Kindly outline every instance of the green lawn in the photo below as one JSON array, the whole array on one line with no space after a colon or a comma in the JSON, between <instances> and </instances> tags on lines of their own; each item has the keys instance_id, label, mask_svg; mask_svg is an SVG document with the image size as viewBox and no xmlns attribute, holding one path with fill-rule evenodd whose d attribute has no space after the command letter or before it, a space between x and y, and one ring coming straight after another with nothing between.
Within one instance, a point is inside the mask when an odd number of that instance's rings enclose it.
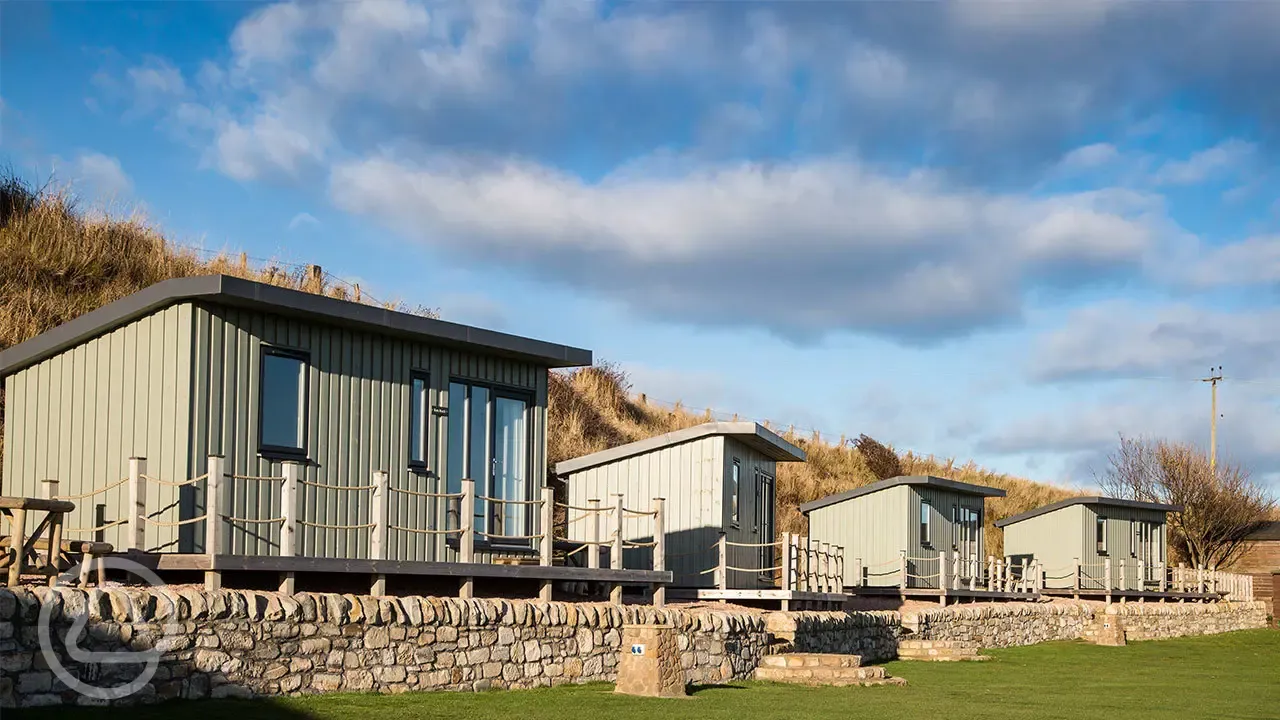
<instances>
[{"instance_id":1,"label":"green lawn","mask_svg":"<svg viewBox=\"0 0 1280 720\"><path fill-rule=\"evenodd\" d=\"M1280 718L1280 631L1257 630L1210 637L1139 643L1116 649L1071 642L993 651L994 660L984 663L889 663L888 673L908 679L907 687L820 688L754 683L698 688L688 700L655 700L617 696L604 684L527 691L471 693L423 693L394 696L346 694L254 701L202 701L127 709L54 709L24 713L24 717L67 719L200 720L205 718L270 719L394 720L398 718L497 718L622 720L641 719L750 720L773 718L942 718L1130 718L1140 720L1155 718Z\"/></svg>"}]
</instances>

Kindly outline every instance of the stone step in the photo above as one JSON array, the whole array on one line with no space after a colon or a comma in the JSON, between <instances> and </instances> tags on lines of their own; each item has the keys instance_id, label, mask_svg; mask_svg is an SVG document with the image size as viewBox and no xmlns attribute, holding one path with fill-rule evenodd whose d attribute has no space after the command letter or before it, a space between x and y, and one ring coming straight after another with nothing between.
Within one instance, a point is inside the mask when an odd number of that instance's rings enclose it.
<instances>
[{"instance_id":1,"label":"stone step","mask_svg":"<svg viewBox=\"0 0 1280 720\"><path fill-rule=\"evenodd\" d=\"M898 659L903 660L949 661L986 661L991 657L979 654L979 648L971 644L957 641L905 640L899 642L898 651Z\"/></svg>"},{"instance_id":2,"label":"stone step","mask_svg":"<svg viewBox=\"0 0 1280 720\"><path fill-rule=\"evenodd\" d=\"M893 685L906 684L902 679L888 677L883 667L875 666L863 667L859 656L851 655L808 653L790 653L765 656L755 672L755 679L766 681L811 685L850 686Z\"/></svg>"},{"instance_id":3,"label":"stone step","mask_svg":"<svg viewBox=\"0 0 1280 720\"><path fill-rule=\"evenodd\" d=\"M930 649L953 648L977 648L971 643L954 640L933 640L911 639L905 639L898 642L899 649Z\"/></svg>"},{"instance_id":4,"label":"stone step","mask_svg":"<svg viewBox=\"0 0 1280 720\"><path fill-rule=\"evenodd\" d=\"M823 667L832 668L857 668L861 666L861 656L853 655L814 653L786 653L788 654L767 655L762 658L761 665L765 667L778 668Z\"/></svg>"}]
</instances>

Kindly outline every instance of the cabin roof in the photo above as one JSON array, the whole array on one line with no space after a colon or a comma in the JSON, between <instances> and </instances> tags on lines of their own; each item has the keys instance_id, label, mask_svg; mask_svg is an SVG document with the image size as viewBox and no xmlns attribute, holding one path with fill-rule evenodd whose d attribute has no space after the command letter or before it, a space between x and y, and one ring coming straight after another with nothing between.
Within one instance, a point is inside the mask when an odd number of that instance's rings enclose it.
<instances>
[{"instance_id":1,"label":"cabin roof","mask_svg":"<svg viewBox=\"0 0 1280 720\"><path fill-rule=\"evenodd\" d=\"M591 351L464 325L223 275L208 275L165 280L74 319L0 352L0 377L4 377L162 308L185 301L196 301L225 306L265 311L306 320L311 320L521 360L552 368L592 365Z\"/></svg>"},{"instance_id":2,"label":"cabin roof","mask_svg":"<svg viewBox=\"0 0 1280 720\"><path fill-rule=\"evenodd\" d=\"M556 475L568 474L679 444L711 436L724 436L733 438L777 461L803 461L807 458L804 451L756 422L747 421L711 422L671 432L560 462L555 465Z\"/></svg>"},{"instance_id":3,"label":"cabin roof","mask_svg":"<svg viewBox=\"0 0 1280 720\"><path fill-rule=\"evenodd\" d=\"M861 487L835 494L800 505L800 511L805 514L817 509L899 486L931 486L956 492L985 497L1002 497L1006 495L1004 490L952 480L947 478L925 475L914 475L912 476L899 476L883 480Z\"/></svg>"},{"instance_id":4,"label":"cabin roof","mask_svg":"<svg viewBox=\"0 0 1280 720\"><path fill-rule=\"evenodd\" d=\"M995 527L1002 527L1074 505L1088 505L1169 512L1180 512L1184 509L1181 506L1098 496L1084 496L1071 498L1039 507L995 522Z\"/></svg>"},{"instance_id":5,"label":"cabin roof","mask_svg":"<svg viewBox=\"0 0 1280 720\"><path fill-rule=\"evenodd\" d=\"M1266 521L1258 523L1257 527L1249 534L1248 539L1257 541L1264 540L1280 540L1280 521Z\"/></svg>"}]
</instances>

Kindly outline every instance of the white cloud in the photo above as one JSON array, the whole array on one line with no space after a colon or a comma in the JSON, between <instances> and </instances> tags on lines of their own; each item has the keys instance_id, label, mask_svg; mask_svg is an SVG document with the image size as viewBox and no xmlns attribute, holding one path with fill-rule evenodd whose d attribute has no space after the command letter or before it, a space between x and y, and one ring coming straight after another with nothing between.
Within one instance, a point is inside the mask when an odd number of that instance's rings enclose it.
<instances>
[{"instance_id":1,"label":"white cloud","mask_svg":"<svg viewBox=\"0 0 1280 720\"><path fill-rule=\"evenodd\" d=\"M1119 158L1119 153L1116 147L1109 143L1095 143L1074 149L1063 156L1058 165L1059 168L1065 171L1071 171L1087 169L1094 169L1111 163Z\"/></svg>"},{"instance_id":2,"label":"white cloud","mask_svg":"<svg viewBox=\"0 0 1280 720\"><path fill-rule=\"evenodd\" d=\"M1257 151L1255 144L1237 139L1228 139L1211 148L1195 153L1185 160L1167 162L1155 171L1152 180L1158 184L1179 185L1189 185L1202 183L1239 168L1254 157Z\"/></svg>"},{"instance_id":3,"label":"white cloud","mask_svg":"<svg viewBox=\"0 0 1280 720\"><path fill-rule=\"evenodd\" d=\"M304 229L318 228L322 225L319 220L312 215L306 212L298 212L290 221L287 226L287 229L292 232Z\"/></svg>"},{"instance_id":4,"label":"white cloud","mask_svg":"<svg viewBox=\"0 0 1280 720\"><path fill-rule=\"evenodd\" d=\"M230 43L238 67L243 70L258 62L281 63L293 59L301 50L298 44L300 35L309 23L308 13L295 3L287 2L267 6L241 21L232 33Z\"/></svg>"},{"instance_id":5,"label":"white cloud","mask_svg":"<svg viewBox=\"0 0 1280 720\"><path fill-rule=\"evenodd\" d=\"M118 158L95 152L86 152L79 155L70 163L68 172L73 185L79 192L89 195L89 200L96 205L103 205L128 199L132 194L134 186L130 177L126 174Z\"/></svg>"},{"instance_id":6,"label":"white cloud","mask_svg":"<svg viewBox=\"0 0 1280 720\"><path fill-rule=\"evenodd\" d=\"M1280 236L1269 235L1251 237L1239 242L1204 249L1202 257L1196 262L1185 265L1182 269L1182 277L1194 287L1206 288L1251 285L1267 285L1280 283Z\"/></svg>"},{"instance_id":7,"label":"white cloud","mask_svg":"<svg viewBox=\"0 0 1280 720\"><path fill-rule=\"evenodd\" d=\"M1280 321L1280 311L1217 312L1185 304L1151 306L1125 301L1110 301L1073 311L1062 327L1039 338L1032 373L1042 379L1129 377L1197 377L1211 366L1230 365L1232 372L1250 376L1268 375L1280 371L1280 338L1273 330Z\"/></svg>"},{"instance_id":8,"label":"white cloud","mask_svg":"<svg viewBox=\"0 0 1280 720\"><path fill-rule=\"evenodd\" d=\"M340 164L331 176L331 198L346 210L372 216L412 237L488 261L499 257L522 270L603 292L644 311L699 322L763 325L779 332L813 336L848 327L908 336L921 331L958 332L1016 316L1026 273L1054 274L1057 266L1105 268L1137 262L1152 240L1142 223L1103 205L1114 200L1102 194L1037 199L992 195L953 188L926 172L897 178L850 159L781 164L685 165L676 172L644 173L639 165L592 183L536 163L443 156L417 166L382 157ZM743 277L769 277L772 295L786 301L742 308Z\"/></svg>"},{"instance_id":9,"label":"white cloud","mask_svg":"<svg viewBox=\"0 0 1280 720\"><path fill-rule=\"evenodd\" d=\"M908 67L901 57L883 48L864 45L859 45L852 49L846 62L846 72L852 88L859 94L872 98L887 99L897 97L906 91L909 77Z\"/></svg>"},{"instance_id":10,"label":"white cloud","mask_svg":"<svg viewBox=\"0 0 1280 720\"><path fill-rule=\"evenodd\" d=\"M161 102L169 98L180 96L186 91L186 85L181 72L166 59L149 56L143 64L129 69L128 76L133 90L139 99L151 102Z\"/></svg>"}]
</instances>

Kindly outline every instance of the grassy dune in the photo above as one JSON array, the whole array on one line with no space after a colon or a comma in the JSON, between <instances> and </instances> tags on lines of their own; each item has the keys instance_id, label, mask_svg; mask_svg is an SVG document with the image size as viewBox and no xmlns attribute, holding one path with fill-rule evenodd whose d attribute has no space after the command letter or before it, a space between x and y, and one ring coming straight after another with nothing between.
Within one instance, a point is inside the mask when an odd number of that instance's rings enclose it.
<instances>
[{"instance_id":1,"label":"grassy dune","mask_svg":"<svg viewBox=\"0 0 1280 720\"><path fill-rule=\"evenodd\" d=\"M302 267L271 263L253 268L244 255L206 258L172 243L140 217L116 218L93 216L78 211L70 197L56 192L38 192L11 176L0 181L0 350L167 278L221 273L344 299L356 299L353 288L329 276L314 277ZM625 375L609 365L552 374L550 389L550 463L703 422L709 419L705 414L657 406L632 393ZM803 502L876 480L861 452L849 446L784 431L788 439L807 450L809 462L782 464L778 479L780 529L801 532L803 521L795 507ZM987 522L1071 495L1071 491L983 469L974 464L904 453L897 458L906 474L934 474L1006 489L1008 497L990 502ZM433 310L382 302L382 306L434 316ZM991 550L999 552L999 534L992 534ZM3 426L3 397L0 393L0 431Z\"/></svg>"}]
</instances>

